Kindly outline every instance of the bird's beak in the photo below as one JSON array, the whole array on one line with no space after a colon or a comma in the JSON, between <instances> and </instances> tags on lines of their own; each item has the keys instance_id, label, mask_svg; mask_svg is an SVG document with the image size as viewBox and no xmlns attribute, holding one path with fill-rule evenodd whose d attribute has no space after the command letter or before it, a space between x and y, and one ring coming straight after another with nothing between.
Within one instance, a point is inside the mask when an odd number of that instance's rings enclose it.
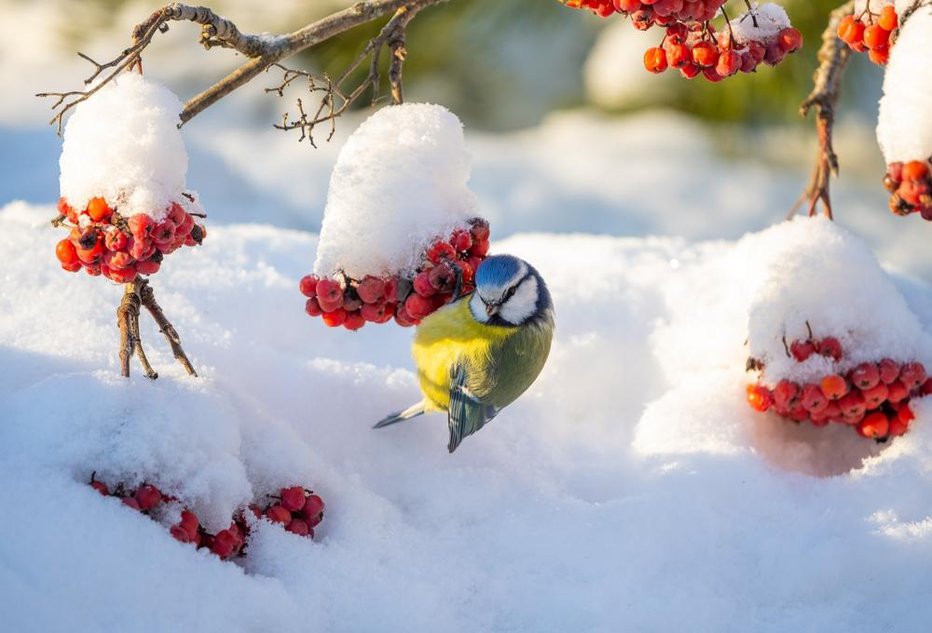
<instances>
[{"instance_id":1,"label":"bird's beak","mask_svg":"<svg viewBox=\"0 0 932 633\"><path fill-rule=\"evenodd\" d=\"M500 309L500 305L493 303L486 303L485 306L486 312L488 317L492 317L498 313Z\"/></svg>"}]
</instances>

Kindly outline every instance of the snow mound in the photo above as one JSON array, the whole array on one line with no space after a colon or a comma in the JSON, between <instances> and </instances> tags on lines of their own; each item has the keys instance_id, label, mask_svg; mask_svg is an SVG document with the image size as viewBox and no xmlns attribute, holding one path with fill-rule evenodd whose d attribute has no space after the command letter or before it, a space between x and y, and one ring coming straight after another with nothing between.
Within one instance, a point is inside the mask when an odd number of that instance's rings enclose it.
<instances>
[{"instance_id":1,"label":"snow mound","mask_svg":"<svg viewBox=\"0 0 932 633\"><path fill-rule=\"evenodd\" d=\"M768 42L777 36L782 30L791 26L790 19L782 6L774 3L766 3L759 6L754 2L751 10L741 15L736 19L731 21L734 41L741 44L751 41Z\"/></svg>"},{"instance_id":2,"label":"snow mound","mask_svg":"<svg viewBox=\"0 0 932 633\"><path fill-rule=\"evenodd\" d=\"M844 474L864 466L881 449L839 425L822 428L792 424L773 414L756 413L745 402L745 387L751 380L744 366L749 355L766 360L767 383L786 376L801 379L820 372L829 361L815 356L800 365L787 360L781 337L807 339L806 319L817 337L836 335L845 351L844 367L884 356L932 364L932 343L893 280L878 264L865 243L827 219L797 219L745 237L732 245L708 245L675 256L680 273L662 285L669 316L656 328L650 341L669 386L662 395L648 404L636 427L633 448L643 455L725 455L758 454L780 468L820 476ZM915 432L928 433L923 420L895 443L912 442Z\"/></svg>"},{"instance_id":3,"label":"snow mound","mask_svg":"<svg viewBox=\"0 0 932 633\"><path fill-rule=\"evenodd\" d=\"M134 72L127 72L120 75L94 95L78 105L65 126L63 148L60 160L60 192L74 208L83 209L91 198L103 197L124 216L147 214L158 222L165 218L171 202L182 200L188 161L181 134L177 126L183 106L176 96L166 88Z\"/></svg>"},{"instance_id":4,"label":"snow mound","mask_svg":"<svg viewBox=\"0 0 932 633\"><path fill-rule=\"evenodd\" d=\"M761 382L772 387L783 377L800 383L813 382L827 374L844 372L862 362L890 358L902 362L912 361L922 345L928 345L918 320L866 244L831 221L818 218L786 223L770 231L759 242L763 272L749 308L748 325L749 356L765 363ZM809 339L809 328L817 339L832 336L838 339L844 351L844 358L838 363L816 353L800 364L788 355L784 343Z\"/></svg>"},{"instance_id":5,"label":"snow mound","mask_svg":"<svg viewBox=\"0 0 932 633\"><path fill-rule=\"evenodd\" d=\"M771 258L760 255L786 241L809 246L805 221L730 241L691 244L679 239L540 234L515 236L495 247L535 263L551 289L561 317L550 360L536 383L466 447L450 457L444 449L445 417L425 416L383 434L370 429L375 420L414 401L419 390L410 363L410 332L395 328L339 332L307 319L294 290L316 241L312 234L258 225L219 226L211 239L162 270L153 284L202 377L187 378L148 320L142 335L160 380L119 379L113 314L121 289L58 271L52 251L59 235L46 224L55 207L14 204L0 210L0 247L12 253L0 278L0 505L11 510L0 524L0 606L5 631L93 631L403 631L841 631L926 630L932 609L924 589L932 580L932 405L917 400L915 426L856 471L806 438L786 436L792 426L746 407L743 390L748 310ZM162 526L89 489L90 470L99 466L127 477L159 477L206 509L222 511L235 500L297 481L318 489L328 504L327 518L314 542L261 522L239 566L174 541ZM894 276L928 329L932 328L932 289ZM789 474L761 459L761 452L783 467L842 476L818 479ZM685 198L684 215L701 213L695 198Z\"/></svg>"},{"instance_id":6,"label":"snow mound","mask_svg":"<svg viewBox=\"0 0 932 633\"><path fill-rule=\"evenodd\" d=\"M926 6L917 10L903 26L896 42L891 51L884 77L882 97L880 101L877 131L877 138L887 163L927 160L932 156L932 92L928 88L932 83L932 6Z\"/></svg>"},{"instance_id":7,"label":"snow mound","mask_svg":"<svg viewBox=\"0 0 932 633\"><path fill-rule=\"evenodd\" d=\"M350 136L340 153L333 171L320 236L315 271L319 275L329 275L341 271L357 279L367 274L382 275L413 272L424 250L438 237L448 235L454 228L466 228L468 219L476 216L477 200L467 185L472 163L465 147L462 122L443 106L427 104L405 104L383 108L371 116Z\"/></svg>"}]
</instances>

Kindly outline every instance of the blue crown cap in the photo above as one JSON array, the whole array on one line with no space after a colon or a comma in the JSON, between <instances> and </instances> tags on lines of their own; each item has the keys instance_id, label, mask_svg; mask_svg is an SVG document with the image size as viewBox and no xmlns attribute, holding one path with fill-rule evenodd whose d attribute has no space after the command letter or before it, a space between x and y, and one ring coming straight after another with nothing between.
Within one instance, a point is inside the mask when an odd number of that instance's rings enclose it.
<instances>
[{"instance_id":1,"label":"blue crown cap","mask_svg":"<svg viewBox=\"0 0 932 633\"><path fill-rule=\"evenodd\" d=\"M475 280L477 286L500 286L506 282L514 278L521 268L521 260L511 255L494 255L488 257L482 261L476 271Z\"/></svg>"}]
</instances>

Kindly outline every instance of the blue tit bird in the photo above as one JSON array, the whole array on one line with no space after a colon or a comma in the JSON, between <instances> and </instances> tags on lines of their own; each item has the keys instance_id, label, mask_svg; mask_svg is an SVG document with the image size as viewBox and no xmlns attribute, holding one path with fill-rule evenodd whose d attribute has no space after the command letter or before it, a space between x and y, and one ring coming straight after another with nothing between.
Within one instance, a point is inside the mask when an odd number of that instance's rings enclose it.
<instances>
[{"instance_id":1,"label":"blue tit bird","mask_svg":"<svg viewBox=\"0 0 932 633\"><path fill-rule=\"evenodd\" d=\"M424 319L416 330L412 350L423 400L405 410L388 416L376 424L374 428L381 428L430 412L447 412L449 429L448 451L453 453L465 437L476 432L528 389L542 370L549 354L554 329L553 308L549 290L537 270L525 261L509 255L496 255L484 259L475 272L475 290L438 310Z\"/></svg>"}]
</instances>

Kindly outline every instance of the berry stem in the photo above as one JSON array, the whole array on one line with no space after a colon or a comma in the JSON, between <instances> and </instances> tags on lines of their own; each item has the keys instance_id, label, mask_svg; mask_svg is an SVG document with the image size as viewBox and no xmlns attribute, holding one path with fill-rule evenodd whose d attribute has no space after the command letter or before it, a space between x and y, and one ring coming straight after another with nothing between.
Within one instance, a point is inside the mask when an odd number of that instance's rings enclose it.
<instances>
[{"instance_id":1,"label":"berry stem","mask_svg":"<svg viewBox=\"0 0 932 633\"><path fill-rule=\"evenodd\" d=\"M854 15L854 0L849 0L832 11L822 37L823 42L818 54L819 66L813 76L814 89L800 106L800 114L805 117L812 108L816 108L816 124L819 147L816 162L808 185L788 214L788 218L792 218L805 202L809 202L808 211L809 216L815 215L818 204L822 203L826 217L833 219L830 195L830 180L833 173L837 175L839 167L838 158L834 151L832 142L835 107L838 101L843 73L850 56L850 48L837 37L838 24L845 16Z\"/></svg>"},{"instance_id":2,"label":"berry stem","mask_svg":"<svg viewBox=\"0 0 932 633\"><path fill-rule=\"evenodd\" d=\"M135 281L124 285L124 295L117 312L117 319L120 332L120 348L121 376L130 377L130 360L135 353L146 377L154 380L158 377L148 360L142 345L139 324L140 306L144 306L158 325L161 333L165 336L176 359L185 369L189 375L198 376L181 346L180 337L175 329L165 316L155 298L154 292L147 281L138 277Z\"/></svg>"},{"instance_id":3,"label":"berry stem","mask_svg":"<svg viewBox=\"0 0 932 633\"><path fill-rule=\"evenodd\" d=\"M121 338L120 346L121 376L130 377L130 360L135 352L147 378L154 379L158 377L150 365L141 345L138 321L141 301L138 291L138 281L124 284L124 296L117 310L117 317Z\"/></svg>"},{"instance_id":4,"label":"berry stem","mask_svg":"<svg viewBox=\"0 0 932 633\"><path fill-rule=\"evenodd\" d=\"M756 14L754 13L754 9L751 4L749 0L743 0L748 10L748 15L750 15L753 24L755 28L760 28L756 18Z\"/></svg>"},{"instance_id":5,"label":"berry stem","mask_svg":"<svg viewBox=\"0 0 932 633\"><path fill-rule=\"evenodd\" d=\"M722 14L725 20L726 25L729 31L730 38L729 39L729 48L734 49L734 35L732 25L729 17L723 4L720 8Z\"/></svg>"},{"instance_id":6,"label":"berry stem","mask_svg":"<svg viewBox=\"0 0 932 633\"><path fill-rule=\"evenodd\" d=\"M154 292L147 280L141 280L139 292L142 304L148 311L167 340L175 358L184 368L189 375L197 377L196 372L181 345L180 337L176 330L167 318L155 298Z\"/></svg>"}]
</instances>

